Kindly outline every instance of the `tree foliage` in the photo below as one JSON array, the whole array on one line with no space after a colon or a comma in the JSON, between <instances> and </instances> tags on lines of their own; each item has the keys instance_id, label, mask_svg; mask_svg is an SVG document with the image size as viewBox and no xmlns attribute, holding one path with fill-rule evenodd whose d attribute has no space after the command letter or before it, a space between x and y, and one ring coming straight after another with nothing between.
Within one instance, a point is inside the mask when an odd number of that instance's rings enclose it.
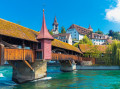
<instances>
[{"instance_id":1,"label":"tree foliage","mask_svg":"<svg viewBox=\"0 0 120 89\"><path fill-rule=\"evenodd\" d=\"M79 43L74 43L73 45L74 47L78 47Z\"/></svg>"},{"instance_id":2,"label":"tree foliage","mask_svg":"<svg viewBox=\"0 0 120 89\"><path fill-rule=\"evenodd\" d=\"M94 33L103 34L102 30L101 32L100 29L97 29L99 30Z\"/></svg>"},{"instance_id":3,"label":"tree foliage","mask_svg":"<svg viewBox=\"0 0 120 89\"><path fill-rule=\"evenodd\" d=\"M112 44L109 45L106 51L106 53L104 57L104 60L106 64L116 65L120 65L120 41L114 40Z\"/></svg>"},{"instance_id":4,"label":"tree foliage","mask_svg":"<svg viewBox=\"0 0 120 89\"><path fill-rule=\"evenodd\" d=\"M48 32L52 35L53 35L52 29L51 31Z\"/></svg>"},{"instance_id":5,"label":"tree foliage","mask_svg":"<svg viewBox=\"0 0 120 89\"><path fill-rule=\"evenodd\" d=\"M78 47L79 44L87 44L92 45L93 44L91 40L85 35L82 40L81 40L77 43L73 44L73 46Z\"/></svg>"},{"instance_id":6,"label":"tree foliage","mask_svg":"<svg viewBox=\"0 0 120 89\"><path fill-rule=\"evenodd\" d=\"M100 57L102 53L98 48L98 46L96 45L90 45L89 48L90 46L90 50L86 51L84 55L86 57L99 58L100 58Z\"/></svg>"},{"instance_id":7,"label":"tree foliage","mask_svg":"<svg viewBox=\"0 0 120 89\"><path fill-rule=\"evenodd\" d=\"M93 44L91 40L85 35L82 40L79 41L79 44L87 44L92 45Z\"/></svg>"},{"instance_id":8,"label":"tree foliage","mask_svg":"<svg viewBox=\"0 0 120 89\"><path fill-rule=\"evenodd\" d=\"M109 31L108 35L112 37L113 39L117 39L120 40L120 34L117 32L112 31L114 30L109 30Z\"/></svg>"},{"instance_id":9,"label":"tree foliage","mask_svg":"<svg viewBox=\"0 0 120 89\"><path fill-rule=\"evenodd\" d=\"M65 29L66 28L62 26L61 29L61 33L66 33Z\"/></svg>"}]
</instances>

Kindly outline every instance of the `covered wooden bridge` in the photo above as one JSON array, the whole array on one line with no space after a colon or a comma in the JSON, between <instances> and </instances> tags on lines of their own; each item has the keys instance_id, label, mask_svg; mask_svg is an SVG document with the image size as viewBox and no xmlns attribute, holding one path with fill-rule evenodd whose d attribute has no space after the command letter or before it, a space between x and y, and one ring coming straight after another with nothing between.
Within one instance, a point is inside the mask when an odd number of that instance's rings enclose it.
<instances>
[{"instance_id":1,"label":"covered wooden bridge","mask_svg":"<svg viewBox=\"0 0 120 89\"><path fill-rule=\"evenodd\" d=\"M0 19L0 65L3 65L5 61L8 61L11 66L13 66L13 81L20 83L44 77L46 74L47 68L46 70L47 61L52 60L59 60L61 64L62 67L60 68L63 70L71 70L75 69L76 65L75 61L79 62L83 59L79 56L81 56L82 52L77 48L71 45L58 40L53 38L49 33L46 26L44 12L43 10L43 16L42 27L40 32L37 32L33 30L22 26L2 19Z\"/></svg>"}]
</instances>

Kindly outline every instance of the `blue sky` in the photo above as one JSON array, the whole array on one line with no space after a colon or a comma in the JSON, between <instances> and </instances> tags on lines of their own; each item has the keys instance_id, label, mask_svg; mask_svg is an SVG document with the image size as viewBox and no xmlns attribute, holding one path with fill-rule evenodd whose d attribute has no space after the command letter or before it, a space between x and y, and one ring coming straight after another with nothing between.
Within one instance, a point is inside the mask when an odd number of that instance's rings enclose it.
<instances>
[{"instance_id":1,"label":"blue sky","mask_svg":"<svg viewBox=\"0 0 120 89\"><path fill-rule=\"evenodd\" d=\"M44 7L45 11L45 15L47 27L48 29L52 29L52 24L56 15L57 19L57 20L59 24L59 28L61 28L61 26L63 26L67 29L70 25L75 24L79 25L83 27L88 28L89 24L91 24L93 31L97 31L98 29L98 28L106 34L111 29L115 31L119 31L120 29L120 0L0 0L0 18L10 21L15 23L20 22L20 25L30 28L34 30L38 31L41 29L42 21L42 10Z\"/></svg>"}]
</instances>

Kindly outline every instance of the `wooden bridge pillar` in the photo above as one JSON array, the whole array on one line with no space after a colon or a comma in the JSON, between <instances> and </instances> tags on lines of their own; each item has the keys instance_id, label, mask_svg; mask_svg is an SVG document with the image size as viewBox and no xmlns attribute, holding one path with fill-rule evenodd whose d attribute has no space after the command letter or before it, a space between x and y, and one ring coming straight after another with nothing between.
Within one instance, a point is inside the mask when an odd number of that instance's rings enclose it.
<instances>
[{"instance_id":1,"label":"wooden bridge pillar","mask_svg":"<svg viewBox=\"0 0 120 89\"><path fill-rule=\"evenodd\" d=\"M64 72L69 72L75 70L76 70L76 64L74 60L61 60L60 63L60 70Z\"/></svg>"}]
</instances>

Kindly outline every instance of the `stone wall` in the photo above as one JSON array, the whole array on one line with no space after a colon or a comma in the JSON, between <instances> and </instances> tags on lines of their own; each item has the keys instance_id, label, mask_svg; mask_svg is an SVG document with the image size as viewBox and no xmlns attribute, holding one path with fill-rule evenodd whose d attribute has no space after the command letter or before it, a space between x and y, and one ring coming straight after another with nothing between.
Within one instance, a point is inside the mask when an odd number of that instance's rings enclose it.
<instances>
[{"instance_id":1,"label":"stone wall","mask_svg":"<svg viewBox=\"0 0 120 89\"><path fill-rule=\"evenodd\" d=\"M79 70L119 70L120 68L120 66L77 66L76 69Z\"/></svg>"},{"instance_id":2,"label":"stone wall","mask_svg":"<svg viewBox=\"0 0 120 89\"><path fill-rule=\"evenodd\" d=\"M92 61L81 61L81 65L84 66L88 66L92 65Z\"/></svg>"},{"instance_id":3,"label":"stone wall","mask_svg":"<svg viewBox=\"0 0 120 89\"><path fill-rule=\"evenodd\" d=\"M34 70L34 71L29 68L23 61L8 61L12 63L10 64L13 64L14 68L13 66L13 71L12 80L17 83L22 83L33 80L42 78L46 76L47 75L46 70L47 72L47 62L42 60L36 60L34 63L30 63L32 67Z\"/></svg>"}]
</instances>

